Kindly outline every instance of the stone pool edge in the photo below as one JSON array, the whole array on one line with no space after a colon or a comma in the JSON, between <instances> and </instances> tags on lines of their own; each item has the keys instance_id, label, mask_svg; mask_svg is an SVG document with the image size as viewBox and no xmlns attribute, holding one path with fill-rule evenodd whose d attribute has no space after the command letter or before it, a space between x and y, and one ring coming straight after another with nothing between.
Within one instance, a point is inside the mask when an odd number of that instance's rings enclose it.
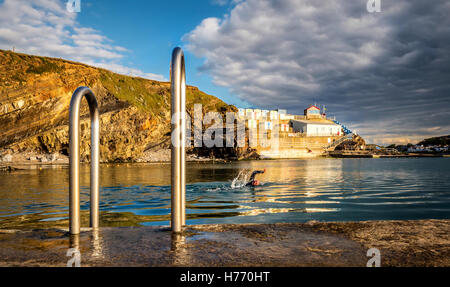
<instances>
[{"instance_id":1,"label":"stone pool edge","mask_svg":"<svg viewBox=\"0 0 450 287\"><path fill-rule=\"evenodd\" d=\"M87 228L82 230L79 239L82 266L232 266L236 267L257 266L345 266L364 267L370 258L366 254L368 249L377 248L381 254L381 266L450 266L450 219L431 219L429 220L408 220L345 222L325 222L254 224L224 224L188 225L182 234L174 236L167 227L103 227L96 233ZM69 236L66 230L56 229L38 229L34 230L0 230L0 266L66 266L68 258L66 254L70 246Z\"/></svg>"}]
</instances>

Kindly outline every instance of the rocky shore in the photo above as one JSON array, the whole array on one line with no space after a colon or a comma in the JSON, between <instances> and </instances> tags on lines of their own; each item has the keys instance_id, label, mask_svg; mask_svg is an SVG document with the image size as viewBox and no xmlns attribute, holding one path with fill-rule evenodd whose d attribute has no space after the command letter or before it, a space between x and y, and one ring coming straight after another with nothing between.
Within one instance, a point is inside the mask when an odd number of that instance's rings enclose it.
<instances>
[{"instance_id":1,"label":"rocky shore","mask_svg":"<svg viewBox=\"0 0 450 287\"><path fill-rule=\"evenodd\" d=\"M0 155L0 170L11 170L20 169L26 166L45 165L69 165L69 157L65 155L57 153L47 154L28 152L24 152L22 153ZM166 163L171 161L171 149L159 149L144 152L141 156L132 161L136 163ZM186 161L191 162L193 161L198 162L208 162L212 161L223 162L227 159L213 159L206 157L199 156L195 154L186 154Z\"/></svg>"}]
</instances>

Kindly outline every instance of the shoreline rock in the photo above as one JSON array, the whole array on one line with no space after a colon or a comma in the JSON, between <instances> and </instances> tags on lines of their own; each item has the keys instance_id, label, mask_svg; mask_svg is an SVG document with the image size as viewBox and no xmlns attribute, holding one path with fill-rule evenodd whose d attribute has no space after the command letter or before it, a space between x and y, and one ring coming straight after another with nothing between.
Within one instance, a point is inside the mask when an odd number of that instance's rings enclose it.
<instances>
[{"instance_id":1,"label":"shoreline rock","mask_svg":"<svg viewBox=\"0 0 450 287\"><path fill-rule=\"evenodd\" d=\"M47 154L27 152L23 153L0 155L0 170L4 170L11 171L21 169L21 166L34 165L69 165L69 158L68 156L56 153ZM116 161L112 162L100 161L100 163L170 163L171 151L170 149L160 149L162 150L151 151L147 151L140 157L135 160L129 161ZM205 157L201 157L194 154L186 154L186 162L230 162L230 160L220 159L213 159ZM81 160L81 163L88 163L88 161Z\"/></svg>"}]
</instances>

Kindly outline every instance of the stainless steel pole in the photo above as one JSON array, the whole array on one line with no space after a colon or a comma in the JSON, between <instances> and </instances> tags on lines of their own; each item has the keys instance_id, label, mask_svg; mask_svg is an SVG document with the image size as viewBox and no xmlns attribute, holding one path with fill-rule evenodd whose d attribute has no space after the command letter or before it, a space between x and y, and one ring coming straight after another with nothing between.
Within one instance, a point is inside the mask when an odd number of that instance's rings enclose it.
<instances>
[{"instance_id":1,"label":"stainless steel pole","mask_svg":"<svg viewBox=\"0 0 450 287\"><path fill-rule=\"evenodd\" d=\"M80 201L79 178L79 164L80 160L79 147L79 109L82 98L86 97L90 109L91 129L91 161L90 184L91 193L90 196L90 226L94 228L98 228L99 216L99 128L99 114L97 102L94 94L88 87L79 87L73 94L70 102L69 119L69 230L70 234L80 234Z\"/></svg>"},{"instance_id":2,"label":"stainless steel pole","mask_svg":"<svg viewBox=\"0 0 450 287\"><path fill-rule=\"evenodd\" d=\"M186 137L186 84L185 73L184 54L182 58L181 85L181 94L180 105L181 115L180 113L181 119L181 148L181 154L180 179L181 191L180 205L181 212L180 210L181 223L184 227L186 218L185 210L186 188L186 178L185 173L186 159L185 155Z\"/></svg>"},{"instance_id":3,"label":"stainless steel pole","mask_svg":"<svg viewBox=\"0 0 450 287\"><path fill-rule=\"evenodd\" d=\"M186 131L185 108L185 72L184 55L182 49L178 47L173 50L171 64L171 113L172 117L171 122L172 133L171 162L171 221L172 231L177 232L181 232L182 226L185 225L185 145Z\"/></svg>"}]
</instances>

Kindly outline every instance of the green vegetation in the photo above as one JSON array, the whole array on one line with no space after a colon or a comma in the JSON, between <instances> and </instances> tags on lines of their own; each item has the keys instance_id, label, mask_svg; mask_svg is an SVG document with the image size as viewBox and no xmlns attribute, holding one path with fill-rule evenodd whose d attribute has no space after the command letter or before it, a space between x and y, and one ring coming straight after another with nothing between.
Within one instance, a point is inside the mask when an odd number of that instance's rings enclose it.
<instances>
[{"instance_id":1,"label":"green vegetation","mask_svg":"<svg viewBox=\"0 0 450 287\"><path fill-rule=\"evenodd\" d=\"M448 135L446 136L434 137L425 139L422 141L417 144L419 145L429 146L432 145L441 146L450 145L450 135Z\"/></svg>"},{"instance_id":2,"label":"green vegetation","mask_svg":"<svg viewBox=\"0 0 450 287\"><path fill-rule=\"evenodd\" d=\"M62 217L54 216L48 216L38 213L40 214L32 214L17 216L13 216L5 218L0 221L0 229L18 229L22 230L33 229L56 228L67 228L69 223L68 221L67 214ZM170 219L170 215L158 215L146 216L136 215L130 212L101 212L100 217L100 226L105 227L141 226L143 222L166 221ZM89 226L89 211L81 211L80 217L81 225L84 226Z\"/></svg>"},{"instance_id":3,"label":"green vegetation","mask_svg":"<svg viewBox=\"0 0 450 287\"><path fill-rule=\"evenodd\" d=\"M18 82L22 84L24 82L26 82L25 78L19 73L17 73L11 76L11 80Z\"/></svg>"},{"instance_id":4,"label":"green vegetation","mask_svg":"<svg viewBox=\"0 0 450 287\"><path fill-rule=\"evenodd\" d=\"M160 114L170 108L170 84L141 78L127 76L116 74L110 71L102 70L100 76L100 80L102 84L108 91L119 99L126 101L131 104L154 115ZM202 104L205 110L210 111L217 111L223 113L235 109L235 108L216 98L201 91L195 87L188 86L186 90L186 104L188 109L192 108L194 103Z\"/></svg>"},{"instance_id":5,"label":"green vegetation","mask_svg":"<svg viewBox=\"0 0 450 287\"><path fill-rule=\"evenodd\" d=\"M155 86L153 81L144 79L120 75L102 69L100 76L100 80L103 86L115 96L119 99L123 100L141 109L154 114L164 109L164 93L158 93L158 86Z\"/></svg>"},{"instance_id":6,"label":"green vegetation","mask_svg":"<svg viewBox=\"0 0 450 287\"><path fill-rule=\"evenodd\" d=\"M40 57L41 63L38 65L33 65L29 67L28 68L26 71L27 73L44 74L42 73L53 72L59 72L61 69L61 67L55 63L48 60L44 58Z\"/></svg>"},{"instance_id":7,"label":"green vegetation","mask_svg":"<svg viewBox=\"0 0 450 287\"><path fill-rule=\"evenodd\" d=\"M186 100L187 108L193 108L193 104L202 104L204 111L216 111L222 113L224 116L227 111L237 111L237 108L229 105L215 97L207 94L201 91L195 87L188 87L186 91Z\"/></svg>"}]
</instances>

